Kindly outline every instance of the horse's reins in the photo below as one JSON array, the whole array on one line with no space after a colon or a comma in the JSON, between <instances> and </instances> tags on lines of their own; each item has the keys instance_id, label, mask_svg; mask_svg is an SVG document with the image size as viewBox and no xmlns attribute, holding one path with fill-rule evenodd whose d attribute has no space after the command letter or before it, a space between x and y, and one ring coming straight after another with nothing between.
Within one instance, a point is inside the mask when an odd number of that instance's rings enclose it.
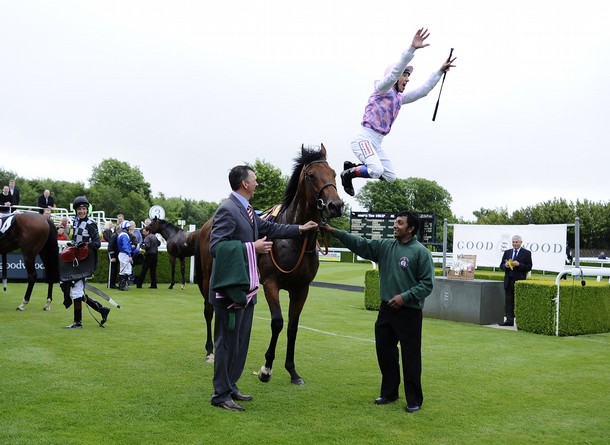
<instances>
[{"instance_id":1,"label":"horse's reins","mask_svg":"<svg viewBox=\"0 0 610 445\"><path fill-rule=\"evenodd\" d=\"M309 176L305 173L305 181L314 197L316 202L316 207L320 214L320 219L322 223L326 224L326 221L324 217L324 211L328 208L324 201L320 196L324 189L331 186L336 188L336 184L329 182L323 185L317 192ZM298 259L295 265L291 270L287 271L280 267L273 254L273 249L270 250L271 259L276 268L281 272L287 274L291 273L299 267L306 252L306 248L310 238L311 238L310 234L307 234L305 239ZM318 163L327 163L327 160L316 160L308 164L303 168L303 172L313 164ZM324 240L327 255L328 252L328 243L324 231L322 235ZM316 231L313 231L314 237L316 237ZM316 244L319 248L319 243L316 239ZM315 250L309 252L315 252Z\"/></svg>"}]
</instances>

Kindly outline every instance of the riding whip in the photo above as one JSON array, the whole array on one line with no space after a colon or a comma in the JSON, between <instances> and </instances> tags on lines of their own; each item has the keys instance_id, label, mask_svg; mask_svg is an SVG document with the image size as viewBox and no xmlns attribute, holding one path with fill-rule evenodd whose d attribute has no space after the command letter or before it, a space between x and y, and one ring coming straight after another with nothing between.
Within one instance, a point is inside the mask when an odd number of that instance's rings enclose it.
<instances>
[{"instance_id":1,"label":"riding whip","mask_svg":"<svg viewBox=\"0 0 610 445\"><path fill-rule=\"evenodd\" d=\"M121 305L116 303L112 298L100 290L86 283L85 282L85 287L86 289L91 291L97 295L101 297L117 308L121 308Z\"/></svg>"},{"instance_id":2,"label":"riding whip","mask_svg":"<svg viewBox=\"0 0 610 445\"><path fill-rule=\"evenodd\" d=\"M432 119L432 121L435 121L440 101L440 97L442 92L443 86L447 72L446 70L443 75L442 81L439 93L434 112ZM449 56L447 60L447 62L451 61L452 53L454 49L455 48L451 48Z\"/></svg>"}]
</instances>

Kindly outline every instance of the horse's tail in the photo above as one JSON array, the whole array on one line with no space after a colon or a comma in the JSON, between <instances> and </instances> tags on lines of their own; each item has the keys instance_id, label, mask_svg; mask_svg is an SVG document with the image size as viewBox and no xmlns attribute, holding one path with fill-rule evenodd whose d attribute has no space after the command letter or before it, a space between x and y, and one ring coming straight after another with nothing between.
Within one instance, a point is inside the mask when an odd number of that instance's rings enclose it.
<instances>
[{"instance_id":1,"label":"horse's tail","mask_svg":"<svg viewBox=\"0 0 610 445\"><path fill-rule=\"evenodd\" d=\"M42 261L45 267L45 281L48 283L55 283L59 282L59 251L57 239L57 229L51 220L48 221L49 227L49 233L45 245L39 254Z\"/></svg>"}]
</instances>

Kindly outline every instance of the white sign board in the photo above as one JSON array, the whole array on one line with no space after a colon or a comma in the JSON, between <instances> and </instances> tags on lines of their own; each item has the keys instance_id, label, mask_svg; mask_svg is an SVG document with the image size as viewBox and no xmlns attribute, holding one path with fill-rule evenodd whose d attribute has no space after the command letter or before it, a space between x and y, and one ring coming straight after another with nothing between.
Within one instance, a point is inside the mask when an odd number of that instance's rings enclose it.
<instances>
[{"instance_id":1,"label":"white sign board","mask_svg":"<svg viewBox=\"0 0 610 445\"><path fill-rule=\"evenodd\" d=\"M567 225L563 224L541 225L474 225L454 224L453 251L454 256L460 254L477 255L477 266L496 267L500 266L502 256L504 251L512 248L512 235L520 235L523 241L522 246L531 251L532 255L533 268L539 270L559 272L564 269L566 256Z\"/></svg>"},{"instance_id":2,"label":"white sign board","mask_svg":"<svg viewBox=\"0 0 610 445\"><path fill-rule=\"evenodd\" d=\"M158 219L165 219L165 211L163 207L159 205L153 205L149 210L149 218L153 220L156 216Z\"/></svg>"}]
</instances>

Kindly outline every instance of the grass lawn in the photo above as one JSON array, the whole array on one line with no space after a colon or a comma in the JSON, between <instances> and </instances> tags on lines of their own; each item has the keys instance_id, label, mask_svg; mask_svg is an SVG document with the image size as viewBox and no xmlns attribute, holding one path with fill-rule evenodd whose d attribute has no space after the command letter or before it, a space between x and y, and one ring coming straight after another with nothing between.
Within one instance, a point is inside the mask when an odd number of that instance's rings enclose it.
<instances>
[{"instance_id":1,"label":"grass lawn","mask_svg":"<svg viewBox=\"0 0 610 445\"><path fill-rule=\"evenodd\" d=\"M210 406L213 366L204 362L203 302L195 285L168 290L166 284L155 290L133 288L128 292L113 291L110 295L124 307L112 309L106 328L99 328L84 308L82 331L61 329L72 320L72 309L62 308L58 286L51 312L44 312L45 286L37 285L25 312L16 311L26 285L10 283L8 291L0 293L0 444L351 444L606 444L610 442L610 334L559 338L428 318L424 320L423 347L423 378L425 401L422 411L407 415L403 393L396 403L376 407L372 400L378 396L380 377L374 353L373 324L377 313L364 310L362 293L313 287L302 315L296 352L297 369L306 382L304 386L293 386L283 366L286 333L281 335L272 381L262 384L253 373L261 367L269 338L269 313L261 293L256 311L249 357L240 385L242 392L254 395L245 412L229 412ZM371 264L324 263L316 280L362 286L364 272Z\"/></svg>"}]
</instances>

